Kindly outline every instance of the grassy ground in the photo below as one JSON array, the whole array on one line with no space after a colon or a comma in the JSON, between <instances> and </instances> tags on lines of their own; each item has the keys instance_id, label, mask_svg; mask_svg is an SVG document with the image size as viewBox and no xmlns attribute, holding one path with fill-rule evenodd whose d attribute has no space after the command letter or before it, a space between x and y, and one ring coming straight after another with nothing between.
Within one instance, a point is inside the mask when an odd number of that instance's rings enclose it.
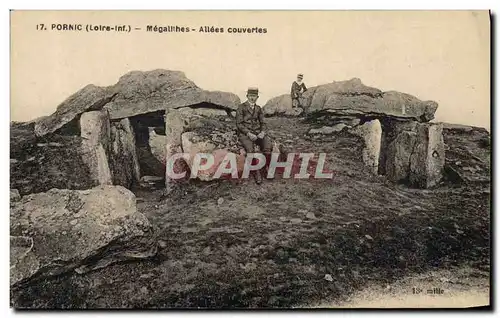
<instances>
[{"instance_id":1,"label":"grassy ground","mask_svg":"<svg viewBox=\"0 0 500 318\"><path fill-rule=\"evenodd\" d=\"M419 190L389 183L382 177L371 175L361 163L359 139L345 134L328 137L321 141L307 138L308 125L297 119L268 119L275 138L287 145L289 150L327 153L328 167L334 171L333 180L266 180L260 187L251 181L193 182L177 184L165 198L162 191L136 191L139 211L145 214L158 229L160 250L156 258L148 261L117 264L83 276L70 274L41 282L13 294L13 303L18 307L37 306L71 308L150 308L209 307L214 308L315 306L319 303L347 300L352 294L374 284L386 285L413 274L462 266L489 272L490 193L488 183L480 182L457 185L444 182L438 189ZM454 150L459 144L447 144Z\"/></svg>"}]
</instances>

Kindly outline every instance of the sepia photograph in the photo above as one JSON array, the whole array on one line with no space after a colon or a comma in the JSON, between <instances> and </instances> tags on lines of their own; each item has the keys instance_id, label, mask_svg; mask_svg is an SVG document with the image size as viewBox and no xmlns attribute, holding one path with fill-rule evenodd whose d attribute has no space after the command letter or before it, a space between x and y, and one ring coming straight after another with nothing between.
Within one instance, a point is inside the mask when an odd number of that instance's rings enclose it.
<instances>
[{"instance_id":1,"label":"sepia photograph","mask_svg":"<svg viewBox=\"0 0 500 318\"><path fill-rule=\"evenodd\" d=\"M492 224L491 63L491 12L487 10L393 11L52 11L10 10L10 307L15 310L65 309L307 309L491 309Z\"/></svg>"}]
</instances>

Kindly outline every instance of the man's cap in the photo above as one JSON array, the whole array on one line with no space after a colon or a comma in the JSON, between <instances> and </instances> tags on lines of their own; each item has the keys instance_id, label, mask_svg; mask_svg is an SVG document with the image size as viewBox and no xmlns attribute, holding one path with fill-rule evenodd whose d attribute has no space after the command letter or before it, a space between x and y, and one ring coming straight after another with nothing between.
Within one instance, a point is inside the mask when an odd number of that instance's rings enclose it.
<instances>
[{"instance_id":1,"label":"man's cap","mask_svg":"<svg viewBox=\"0 0 500 318\"><path fill-rule=\"evenodd\" d=\"M297 77L299 78L303 78L303 74L298 74Z\"/></svg>"},{"instance_id":2,"label":"man's cap","mask_svg":"<svg viewBox=\"0 0 500 318\"><path fill-rule=\"evenodd\" d=\"M247 91L247 94L258 94L258 88L256 87L249 87Z\"/></svg>"}]
</instances>

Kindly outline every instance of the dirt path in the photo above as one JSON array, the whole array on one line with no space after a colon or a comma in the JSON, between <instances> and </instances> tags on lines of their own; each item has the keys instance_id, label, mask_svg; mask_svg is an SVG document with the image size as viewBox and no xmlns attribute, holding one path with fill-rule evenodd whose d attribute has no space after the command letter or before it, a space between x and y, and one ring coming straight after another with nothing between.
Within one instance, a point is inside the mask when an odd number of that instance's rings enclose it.
<instances>
[{"instance_id":1,"label":"dirt path","mask_svg":"<svg viewBox=\"0 0 500 318\"><path fill-rule=\"evenodd\" d=\"M410 276L385 286L377 285L369 286L353 294L347 301L341 302L328 302L313 306L323 308L462 308L484 306L490 305L489 273L475 270L468 268L461 268L459 269L434 271L418 275Z\"/></svg>"}]
</instances>

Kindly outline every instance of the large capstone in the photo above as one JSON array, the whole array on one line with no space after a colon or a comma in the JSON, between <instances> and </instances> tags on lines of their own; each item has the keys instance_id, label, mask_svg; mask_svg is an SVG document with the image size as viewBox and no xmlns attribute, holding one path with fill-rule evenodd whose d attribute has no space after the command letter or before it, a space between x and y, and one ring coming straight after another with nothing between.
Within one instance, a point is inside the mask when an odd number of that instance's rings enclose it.
<instances>
[{"instance_id":1,"label":"large capstone","mask_svg":"<svg viewBox=\"0 0 500 318\"><path fill-rule=\"evenodd\" d=\"M202 103L211 103L225 108L234 110L238 107L240 100L238 96L232 93L216 91L207 91L200 88L193 82L186 77L184 73L179 71L161 70L160 69L146 72L134 71L126 74L120 78L118 82L113 88L117 93L112 102L109 103L104 107L109 110L111 119L115 119L136 116L142 114L189 106Z\"/></svg>"},{"instance_id":2,"label":"large capstone","mask_svg":"<svg viewBox=\"0 0 500 318\"><path fill-rule=\"evenodd\" d=\"M89 111L99 110L112 99L115 93L112 88L104 88L93 85L88 85L83 88L72 95L59 105L56 110L52 115L43 117L36 121L35 126L35 134L40 137L50 133L52 133L61 128L65 125L77 119L83 113Z\"/></svg>"},{"instance_id":3,"label":"large capstone","mask_svg":"<svg viewBox=\"0 0 500 318\"><path fill-rule=\"evenodd\" d=\"M411 95L394 91L384 92L378 89L364 85L359 78L355 78L345 81L337 81L309 88L303 95L301 99L301 105L303 107L299 110L292 108L292 104L290 95L281 95L271 99L265 104L263 109L265 114L269 116L274 115L298 115L302 113L302 108L309 115L318 112L328 112L335 116L357 116L364 117L369 116L373 118L391 117L414 120L422 122L427 122L433 119L438 106L436 102L432 101L422 101Z\"/></svg>"}]
</instances>

